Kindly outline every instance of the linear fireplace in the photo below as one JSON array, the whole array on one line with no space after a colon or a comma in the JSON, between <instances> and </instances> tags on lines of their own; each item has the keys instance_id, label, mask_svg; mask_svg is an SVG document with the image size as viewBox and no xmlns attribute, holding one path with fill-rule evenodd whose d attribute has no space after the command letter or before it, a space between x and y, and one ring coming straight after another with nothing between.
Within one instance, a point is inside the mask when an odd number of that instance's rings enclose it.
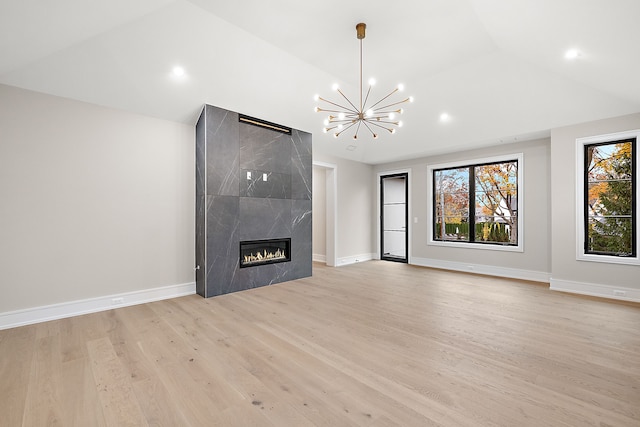
<instances>
[{"instance_id":1,"label":"linear fireplace","mask_svg":"<svg viewBox=\"0 0 640 427\"><path fill-rule=\"evenodd\" d=\"M253 240L251 241L240 241L240 252L239 267L242 268L267 264L271 264L291 261L291 238L283 238L281 239Z\"/></svg>"}]
</instances>

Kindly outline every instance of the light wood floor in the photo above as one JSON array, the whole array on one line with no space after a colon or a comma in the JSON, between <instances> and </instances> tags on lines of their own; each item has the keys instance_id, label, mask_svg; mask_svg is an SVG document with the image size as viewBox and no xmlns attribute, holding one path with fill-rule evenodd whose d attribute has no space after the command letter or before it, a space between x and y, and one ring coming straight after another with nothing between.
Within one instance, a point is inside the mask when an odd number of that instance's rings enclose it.
<instances>
[{"instance_id":1,"label":"light wood floor","mask_svg":"<svg viewBox=\"0 0 640 427\"><path fill-rule=\"evenodd\" d=\"M209 299L191 296L0 331L0 426L327 426L640 426L640 306L552 292L546 285L428 269L389 262L374 261L335 269L314 264L314 277Z\"/></svg>"}]
</instances>

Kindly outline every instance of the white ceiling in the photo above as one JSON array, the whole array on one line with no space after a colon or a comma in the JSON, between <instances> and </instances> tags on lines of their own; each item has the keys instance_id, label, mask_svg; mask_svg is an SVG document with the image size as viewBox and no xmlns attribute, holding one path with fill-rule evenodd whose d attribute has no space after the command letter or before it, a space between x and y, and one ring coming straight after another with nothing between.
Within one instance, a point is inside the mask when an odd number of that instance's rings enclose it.
<instances>
[{"instance_id":1,"label":"white ceiling","mask_svg":"<svg viewBox=\"0 0 640 427\"><path fill-rule=\"evenodd\" d=\"M547 136L551 128L640 111L640 0L424 0L368 1L230 0L0 0L0 83L166 119L194 124L204 102L313 133L314 151L373 164L426 155ZM323 116L313 112L315 93L332 98L331 83L338 82L352 98L358 95L358 44L354 24L368 23L364 49L364 77L376 76L380 96L402 81L417 101L407 106L403 126L397 133L374 141L361 132L357 143L346 134L337 139L321 132ZM571 62L563 57L568 48L579 48L582 56ZM178 79L170 73L175 64L184 67L187 75ZM452 119L442 124L438 116L446 111Z\"/></svg>"}]
</instances>

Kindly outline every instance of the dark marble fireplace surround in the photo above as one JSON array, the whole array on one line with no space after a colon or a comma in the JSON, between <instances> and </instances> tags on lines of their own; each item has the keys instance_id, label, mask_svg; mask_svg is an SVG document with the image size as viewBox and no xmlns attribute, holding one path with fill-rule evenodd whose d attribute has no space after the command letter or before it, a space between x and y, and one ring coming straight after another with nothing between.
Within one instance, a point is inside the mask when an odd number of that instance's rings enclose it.
<instances>
[{"instance_id":1,"label":"dark marble fireplace surround","mask_svg":"<svg viewBox=\"0 0 640 427\"><path fill-rule=\"evenodd\" d=\"M196 262L199 267L196 271L196 290L199 295L209 297L311 276L312 260L312 224L311 219L312 157L311 134L294 129L288 134L242 122L238 113L205 104L196 126ZM239 242L291 238L291 261L239 268Z\"/></svg>"}]
</instances>

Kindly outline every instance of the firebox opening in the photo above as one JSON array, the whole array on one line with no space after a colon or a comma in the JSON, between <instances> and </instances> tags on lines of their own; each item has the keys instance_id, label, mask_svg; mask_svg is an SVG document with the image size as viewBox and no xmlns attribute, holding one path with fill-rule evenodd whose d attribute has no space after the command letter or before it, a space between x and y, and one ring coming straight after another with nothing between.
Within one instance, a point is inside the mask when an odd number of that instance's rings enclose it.
<instances>
[{"instance_id":1,"label":"firebox opening","mask_svg":"<svg viewBox=\"0 0 640 427\"><path fill-rule=\"evenodd\" d=\"M251 241L240 241L240 254L239 267L241 268L292 261L290 252L291 242L291 238L283 238L281 239L255 240Z\"/></svg>"}]
</instances>

